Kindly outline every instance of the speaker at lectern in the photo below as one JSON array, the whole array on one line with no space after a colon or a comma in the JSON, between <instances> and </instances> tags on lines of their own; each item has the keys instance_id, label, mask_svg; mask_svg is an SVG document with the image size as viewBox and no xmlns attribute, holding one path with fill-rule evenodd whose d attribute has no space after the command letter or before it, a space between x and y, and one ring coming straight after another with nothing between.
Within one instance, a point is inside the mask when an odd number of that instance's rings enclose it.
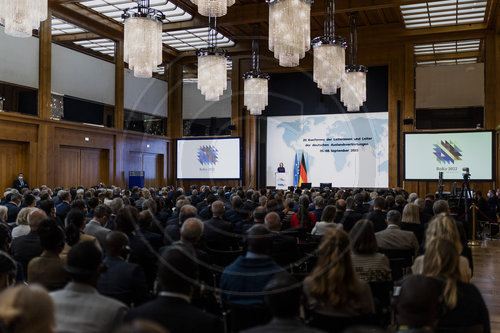
<instances>
[{"instance_id":1,"label":"speaker at lectern","mask_svg":"<svg viewBox=\"0 0 500 333\"><path fill-rule=\"evenodd\" d=\"M278 190L287 190L290 184L289 183L289 178L290 180L289 173L285 172L284 173L280 172L276 172L275 175L275 188Z\"/></svg>"}]
</instances>

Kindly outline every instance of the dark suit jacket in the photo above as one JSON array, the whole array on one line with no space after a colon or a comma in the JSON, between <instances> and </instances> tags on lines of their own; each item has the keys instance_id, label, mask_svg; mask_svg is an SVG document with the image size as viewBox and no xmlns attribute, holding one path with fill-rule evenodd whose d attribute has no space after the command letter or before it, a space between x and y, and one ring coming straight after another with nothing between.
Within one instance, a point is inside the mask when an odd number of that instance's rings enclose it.
<instances>
[{"instance_id":1,"label":"dark suit jacket","mask_svg":"<svg viewBox=\"0 0 500 333\"><path fill-rule=\"evenodd\" d=\"M136 319L143 319L155 322L161 325L171 333L223 333L223 329L222 322L216 317L199 309L180 298L164 296L161 296L156 299L133 309L127 315L124 321L132 321Z\"/></svg>"},{"instance_id":2,"label":"dark suit jacket","mask_svg":"<svg viewBox=\"0 0 500 333\"><path fill-rule=\"evenodd\" d=\"M237 237L230 235L233 234L233 227L231 223L223 220L217 217L214 217L204 222L204 232L203 236L206 246L213 249L223 250L227 250L231 247L235 248L237 241Z\"/></svg>"},{"instance_id":3,"label":"dark suit jacket","mask_svg":"<svg viewBox=\"0 0 500 333\"><path fill-rule=\"evenodd\" d=\"M34 258L40 256L43 251L42 247L40 245L40 240L37 231L31 231L26 235L21 236L14 239L11 246L10 251L14 259L20 263L23 267L24 272L24 276L27 276L27 268L29 261Z\"/></svg>"},{"instance_id":4,"label":"dark suit jacket","mask_svg":"<svg viewBox=\"0 0 500 333\"><path fill-rule=\"evenodd\" d=\"M311 327L306 326L300 319L292 318L282 318L274 317L271 322L265 325L254 327L240 332L243 333L319 333L324 332Z\"/></svg>"},{"instance_id":5,"label":"dark suit jacket","mask_svg":"<svg viewBox=\"0 0 500 333\"><path fill-rule=\"evenodd\" d=\"M70 204L66 202L63 201L56 206L56 215L63 221L65 220L66 216L69 212L71 208Z\"/></svg>"},{"instance_id":6,"label":"dark suit jacket","mask_svg":"<svg viewBox=\"0 0 500 333\"><path fill-rule=\"evenodd\" d=\"M293 237L287 236L280 233L273 233L272 240L271 257L275 260L278 265L282 266L287 265L294 262L299 259L299 252L296 239Z\"/></svg>"},{"instance_id":7,"label":"dark suit jacket","mask_svg":"<svg viewBox=\"0 0 500 333\"><path fill-rule=\"evenodd\" d=\"M382 210L375 210L365 215L365 219L366 218L373 222L374 226L374 232L382 231L382 230L386 229L387 225L386 220L385 222L386 217L386 213L381 211Z\"/></svg>"},{"instance_id":8,"label":"dark suit jacket","mask_svg":"<svg viewBox=\"0 0 500 333\"><path fill-rule=\"evenodd\" d=\"M341 221L344 215L344 211L337 211L335 216L334 223L341 223Z\"/></svg>"},{"instance_id":9,"label":"dark suit jacket","mask_svg":"<svg viewBox=\"0 0 500 333\"><path fill-rule=\"evenodd\" d=\"M359 213L354 211L345 211L342 220L339 222L343 224L344 231L349 232L357 221L361 219L362 219L363 216Z\"/></svg>"},{"instance_id":10,"label":"dark suit jacket","mask_svg":"<svg viewBox=\"0 0 500 333\"><path fill-rule=\"evenodd\" d=\"M9 202L4 205L8 208L7 215L7 222L16 222L16 219L18 214L21 209L21 207L20 207L15 204L11 202Z\"/></svg>"},{"instance_id":11,"label":"dark suit jacket","mask_svg":"<svg viewBox=\"0 0 500 333\"><path fill-rule=\"evenodd\" d=\"M27 182L25 181L24 180L22 186L21 183L18 178L13 182L13 187L19 191L20 193L23 188L29 188L29 186Z\"/></svg>"},{"instance_id":12,"label":"dark suit jacket","mask_svg":"<svg viewBox=\"0 0 500 333\"><path fill-rule=\"evenodd\" d=\"M136 306L146 302L149 298L149 294L146 280L143 269L139 265L126 262L121 257L104 257L104 263L107 267L107 270L100 275L97 288L101 294L117 298L117 296L127 294L128 301L128 306L132 301ZM126 299L120 299L123 301Z\"/></svg>"}]
</instances>

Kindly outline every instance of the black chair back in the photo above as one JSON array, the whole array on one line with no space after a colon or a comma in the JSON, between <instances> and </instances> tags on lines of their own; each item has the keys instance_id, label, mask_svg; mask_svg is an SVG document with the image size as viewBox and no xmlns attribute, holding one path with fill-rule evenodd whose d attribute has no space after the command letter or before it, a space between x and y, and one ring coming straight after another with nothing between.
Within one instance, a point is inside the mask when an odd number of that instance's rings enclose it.
<instances>
[{"instance_id":1,"label":"black chair back","mask_svg":"<svg viewBox=\"0 0 500 333\"><path fill-rule=\"evenodd\" d=\"M229 250L227 251L214 249L210 248L206 248L206 251L209 255L213 264L214 264L221 267L226 267L239 257L239 256L244 254L244 250Z\"/></svg>"},{"instance_id":2,"label":"black chair back","mask_svg":"<svg viewBox=\"0 0 500 333\"><path fill-rule=\"evenodd\" d=\"M405 250L407 249L380 249L377 251L384 254L388 257L392 273L392 281L398 281L404 276L410 273L410 269L413 263L414 255L414 249Z\"/></svg>"},{"instance_id":3,"label":"black chair back","mask_svg":"<svg viewBox=\"0 0 500 333\"><path fill-rule=\"evenodd\" d=\"M265 325L272 319L272 315L269 309L263 306L240 305L238 304L229 304L228 322L229 332L238 332L242 330L256 326Z\"/></svg>"}]
</instances>

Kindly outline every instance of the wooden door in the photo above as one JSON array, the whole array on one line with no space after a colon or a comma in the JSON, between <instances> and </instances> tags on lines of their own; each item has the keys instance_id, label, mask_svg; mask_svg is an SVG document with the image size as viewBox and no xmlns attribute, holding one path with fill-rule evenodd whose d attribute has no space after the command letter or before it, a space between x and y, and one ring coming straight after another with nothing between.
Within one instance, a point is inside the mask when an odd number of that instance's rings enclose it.
<instances>
[{"instance_id":1,"label":"wooden door","mask_svg":"<svg viewBox=\"0 0 500 333\"><path fill-rule=\"evenodd\" d=\"M61 186L67 188L78 186L81 182L81 164L80 149L72 147L60 147L59 156L59 163L57 163L58 169L58 173L56 178L57 186Z\"/></svg>"},{"instance_id":2,"label":"wooden door","mask_svg":"<svg viewBox=\"0 0 500 333\"><path fill-rule=\"evenodd\" d=\"M29 161L29 143L25 142L6 141L0 140L0 190L3 194L4 189L12 187L14 181L20 172L24 173L26 180L30 186L34 185L35 180L33 180L33 185L29 178L30 174L28 159Z\"/></svg>"}]
</instances>

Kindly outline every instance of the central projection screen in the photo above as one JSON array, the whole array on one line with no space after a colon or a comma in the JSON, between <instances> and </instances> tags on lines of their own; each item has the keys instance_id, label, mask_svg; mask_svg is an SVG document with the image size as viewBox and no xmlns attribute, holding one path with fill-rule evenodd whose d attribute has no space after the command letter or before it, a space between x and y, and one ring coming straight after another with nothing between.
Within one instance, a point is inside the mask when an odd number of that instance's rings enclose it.
<instances>
[{"instance_id":1,"label":"central projection screen","mask_svg":"<svg viewBox=\"0 0 500 333\"><path fill-rule=\"evenodd\" d=\"M302 176L302 182L311 183L315 187L319 187L321 183L331 183L335 187L349 187L384 188L388 187L388 112L382 112L370 113L294 116L267 117L266 166L266 186L275 186L275 173L281 161L290 177L288 184L298 186Z\"/></svg>"},{"instance_id":2,"label":"central projection screen","mask_svg":"<svg viewBox=\"0 0 500 333\"><path fill-rule=\"evenodd\" d=\"M225 138L223 139L189 139L177 140L177 179L240 179L240 138Z\"/></svg>"}]
</instances>

